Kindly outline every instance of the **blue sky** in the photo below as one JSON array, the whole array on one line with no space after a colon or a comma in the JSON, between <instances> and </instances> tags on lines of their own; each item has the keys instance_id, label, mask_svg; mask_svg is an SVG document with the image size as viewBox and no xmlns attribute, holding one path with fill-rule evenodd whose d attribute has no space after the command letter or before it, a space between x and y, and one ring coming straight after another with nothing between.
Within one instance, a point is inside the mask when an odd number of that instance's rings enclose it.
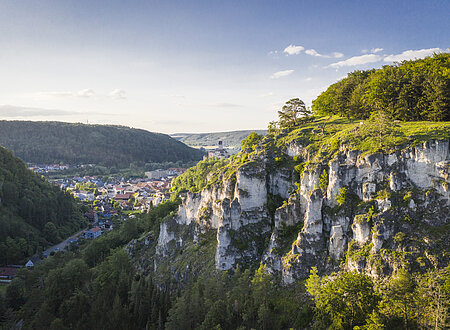
<instances>
[{"instance_id":1,"label":"blue sky","mask_svg":"<svg viewBox=\"0 0 450 330\"><path fill-rule=\"evenodd\" d=\"M276 118L276 113L289 98L299 97L308 104L331 84L355 70L374 68L397 61L423 57L439 51L449 51L450 1L212 1L62 1L17 1L1 0L0 8L0 119L51 120L105 124L119 124L167 133L182 132L206 132L242 129L261 129Z\"/></svg>"}]
</instances>

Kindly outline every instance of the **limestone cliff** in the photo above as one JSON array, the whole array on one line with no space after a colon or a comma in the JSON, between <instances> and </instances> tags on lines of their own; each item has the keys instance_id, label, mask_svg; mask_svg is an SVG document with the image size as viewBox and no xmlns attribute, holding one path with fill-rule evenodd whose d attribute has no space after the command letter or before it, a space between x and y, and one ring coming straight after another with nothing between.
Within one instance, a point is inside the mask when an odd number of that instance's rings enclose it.
<instances>
[{"instance_id":1,"label":"limestone cliff","mask_svg":"<svg viewBox=\"0 0 450 330\"><path fill-rule=\"evenodd\" d=\"M368 273L375 276L391 273L395 267L407 263L413 267L426 267L448 263L450 198L449 189L449 170L450 156L448 139L436 139L397 148L391 152L369 153L352 149L341 144L336 152L325 157L314 157L306 147L295 141L271 148L278 140L266 137L244 161L237 159L227 167L235 170L227 174L223 171L200 192L186 192L177 214L162 222L155 250L151 257L153 271L168 270L175 277L189 276L210 267L220 270L228 270L240 266L254 266L265 262L268 271L280 275L287 284L307 277L312 266L316 266L321 273L328 273L342 267ZM198 253L211 260L198 261Z\"/></svg>"}]
</instances>

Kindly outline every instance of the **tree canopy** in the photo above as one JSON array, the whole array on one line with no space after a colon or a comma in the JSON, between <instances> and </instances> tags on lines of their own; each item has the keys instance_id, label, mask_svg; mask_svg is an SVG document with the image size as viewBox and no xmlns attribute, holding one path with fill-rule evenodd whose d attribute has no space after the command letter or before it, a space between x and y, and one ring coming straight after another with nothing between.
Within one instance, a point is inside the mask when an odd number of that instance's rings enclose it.
<instances>
[{"instance_id":1,"label":"tree canopy","mask_svg":"<svg viewBox=\"0 0 450 330\"><path fill-rule=\"evenodd\" d=\"M428 58L411 61L405 61L391 65L385 65L380 70L357 71L349 73L347 77L332 85L313 101L312 109L316 115L339 115L344 117L362 119L368 118L373 111L384 110L394 119L405 121L450 121L450 53L440 53Z\"/></svg>"},{"instance_id":2,"label":"tree canopy","mask_svg":"<svg viewBox=\"0 0 450 330\"><path fill-rule=\"evenodd\" d=\"M56 243L63 237L68 236L85 225L85 221L77 204L69 194L50 184L41 177L26 168L24 163L12 155L10 151L0 147L0 265L24 262L26 258L40 251L51 243Z\"/></svg>"},{"instance_id":3,"label":"tree canopy","mask_svg":"<svg viewBox=\"0 0 450 330\"><path fill-rule=\"evenodd\" d=\"M286 102L281 111L278 111L279 120L279 124L281 128L286 128L293 127L306 118L311 115L311 111L307 108L303 101L298 98L293 98Z\"/></svg>"},{"instance_id":4,"label":"tree canopy","mask_svg":"<svg viewBox=\"0 0 450 330\"><path fill-rule=\"evenodd\" d=\"M73 124L69 123L55 122L5 121L0 121L0 145L12 150L16 156L27 162L41 164L59 163L78 164L96 164L110 167L114 166L124 168L134 164L142 167L147 163L158 162L156 163L199 160L203 156L201 151L187 146L165 134L154 133L143 130L120 126Z\"/></svg>"}]
</instances>

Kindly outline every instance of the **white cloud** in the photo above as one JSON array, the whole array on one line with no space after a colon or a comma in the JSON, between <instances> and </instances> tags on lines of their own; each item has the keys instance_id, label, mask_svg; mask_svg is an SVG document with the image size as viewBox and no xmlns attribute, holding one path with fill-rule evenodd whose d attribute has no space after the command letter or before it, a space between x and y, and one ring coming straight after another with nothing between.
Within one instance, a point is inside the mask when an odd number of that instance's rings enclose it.
<instances>
[{"instance_id":1,"label":"white cloud","mask_svg":"<svg viewBox=\"0 0 450 330\"><path fill-rule=\"evenodd\" d=\"M232 103L224 102L217 102L219 103L214 103L210 105L208 105L208 107L211 106L211 107L228 108L234 108L241 107L241 105Z\"/></svg>"},{"instance_id":2,"label":"white cloud","mask_svg":"<svg viewBox=\"0 0 450 330\"><path fill-rule=\"evenodd\" d=\"M349 58L349 59L330 64L329 67L336 68L344 67L349 66L354 66L377 62L382 60L384 58L380 55L372 54L365 54L367 55L356 56Z\"/></svg>"},{"instance_id":3,"label":"white cloud","mask_svg":"<svg viewBox=\"0 0 450 330\"><path fill-rule=\"evenodd\" d=\"M288 76L294 72L294 70L282 70L284 71L279 71L274 73L270 78L273 79L279 79L277 78Z\"/></svg>"},{"instance_id":4,"label":"white cloud","mask_svg":"<svg viewBox=\"0 0 450 330\"><path fill-rule=\"evenodd\" d=\"M80 113L74 112L55 109L49 109L30 107L20 106L4 105L0 105L0 116L8 118L23 117L33 117L56 116L64 116L78 114Z\"/></svg>"},{"instance_id":5,"label":"white cloud","mask_svg":"<svg viewBox=\"0 0 450 330\"><path fill-rule=\"evenodd\" d=\"M385 63L386 62L400 62L406 60L411 60L415 59L422 58L432 55L434 53L439 53L444 51L439 48L430 48L428 49L412 50L408 50L401 53L402 54L390 55L384 58Z\"/></svg>"},{"instance_id":6,"label":"white cloud","mask_svg":"<svg viewBox=\"0 0 450 330\"><path fill-rule=\"evenodd\" d=\"M90 89L85 89L78 91L76 94L76 96L87 98L94 96L95 94L94 90Z\"/></svg>"},{"instance_id":7,"label":"white cloud","mask_svg":"<svg viewBox=\"0 0 450 330\"><path fill-rule=\"evenodd\" d=\"M121 99L126 99L126 92L124 90L120 89L116 89L112 91L107 95L114 99L120 100Z\"/></svg>"},{"instance_id":8,"label":"white cloud","mask_svg":"<svg viewBox=\"0 0 450 330\"><path fill-rule=\"evenodd\" d=\"M333 52L331 55L331 57L336 58L341 58L345 55L343 53L337 52Z\"/></svg>"},{"instance_id":9,"label":"white cloud","mask_svg":"<svg viewBox=\"0 0 450 330\"><path fill-rule=\"evenodd\" d=\"M293 45L292 44L285 48L283 52L288 54L289 55L297 55L304 50L304 48L303 46L299 46Z\"/></svg>"},{"instance_id":10,"label":"white cloud","mask_svg":"<svg viewBox=\"0 0 450 330\"><path fill-rule=\"evenodd\" d=\"M315 49L309 49L305 51L306 54L312 56L326 58L340 58L344 56L345 55L339 52L334 52L329 55L326 55L318 53Z\"/></svg>"},{"instance_id":11,"label":"white cloud","mask_svg":"<svg viewBox=\"0 0 450 330\"><path fill-rule=\"evenodd\" d=\"M384 50L383 48L372 48L371 51L372 53L376 53L380 52Z\"/></svg>"},{"instance_id":12,"label":"white cloud","mask_svg":"<svg viewBox=\"0 0 450 330\"><path fill-rule=\"evenodd\" d=\"M8 105L2 104L0 107L0 118L21 118L44 117L56 117L63 116L96 115L103 115L112 116L112 114L103 114L95 112L83 112L62 110L56 109L40 108L36 107L20 106Z\"/></svg>"},{"instance_id":13,"label":"white cloud","mask_svg":"<svg viewBox=\"0 0 450 330\"><path fill-rule=\"evenodd\" d=\"M45 97L43 98L50 97L64 97L62 98L71 97L76 97L89 98L95 96L95 91L92 89L85 89L75 92L70 91L54 92L39 92L35 94L39 97Z\"/></svg>"},{"instance_id":14,"label":"white cloud","mask_svg":"<svg viewBox=\"0 0 450 330\"><path fill-rule=\"evenodd\" d=\"M323 55L319 54L316 50L312 49L309 49L305 51L306 54L317 57L323 57Z\"/></svg>"},{"instance_id":15,"label":"white cloud","mask_svg":"<svg viewBox=\"0 0 450 330\"><path fill-rule=\"evenodd\" d=\"M274 95L274 93L273 92L269 92L264 94L259 95L259 97L269 97Z\"/></svg>"}]
</instances>

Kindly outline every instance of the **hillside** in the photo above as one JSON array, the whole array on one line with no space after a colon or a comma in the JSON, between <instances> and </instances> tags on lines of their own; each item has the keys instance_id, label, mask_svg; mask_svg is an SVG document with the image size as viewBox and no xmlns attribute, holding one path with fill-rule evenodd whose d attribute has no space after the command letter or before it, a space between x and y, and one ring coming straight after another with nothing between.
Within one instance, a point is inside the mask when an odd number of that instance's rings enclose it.
<instances>
[{"instance_id":1,"label":"hillside","mask_svg":"<svg viewBox=\"0 0 450 330\"><path fill-rule=\"evenodd\" d=\"M184 143L189 146L197 148L204 147L202 148L208 149L217 148L219 140L223 142L223 146L231 153L237 153L240 149L241 141L243 140L253 131L249 130L243 130L239 131L220 132L212 133L179 133L171 134L171 138L172 137ZM255 130L254 132L262 135L266 134L266 130Z\"/></svg>"},{"instance_id":2,"label":"hillside","mask_svg":"<svg viewBox=\"0 0 450 330\"><path fill-rule=\"evenodd\" d=\"M25 164L20 160L12 155L12 153L0 146L0 265L8 264L23 263L25 258L42 251L46 247L68 236L87 224L79 208L71 196L63 192L26 168Z\"/></svg>"},{"instance_id":3,"label":"hillside","mask_svg":"<svg viewBox=\"0 0 450 330\"><path fill-rule=\"evenodd\" d=\"M202 156L200 151L188 147L182 143L173 139L168 135L120 126L74 124L57 122L5 121L0 121L0 145L13 151L15 155L26 162L39 163L97 164L105 166L128 167L132 164L143 167L145 163L155 162L153 163L199 160Z\"/></svg>"},{"instance_id":4,"label":"hillside","mask_svg":"<svg viewBox=\"0 0 450 330\"><path fill-rule=\"evenodd\" d=\"M271 132L264 137L253 134L246 139L240 153L226 160L210 159L202 161L175 180L173 189L183 197L166 202L93 241L86 242L76 250L58 255L33 271L21 273L23 280L14 280L5 297L28 328L129 328L144 329L150 326L172 329L196 328L205 329L219 328L318 329L403 329L406 321L409 328L445 328L448 324L450 300L450 275L448 247L450 242L449 215L448 165L450 161L450 122L418 122L398 123L388 137L401 137L380 145L377 135L372 135L373 119L362 122L338 117L316 117L301 126ZM43 279L49 285L26 291ZM316 127L325 127L322 134Z\"/></svg>"}]
</instances>

